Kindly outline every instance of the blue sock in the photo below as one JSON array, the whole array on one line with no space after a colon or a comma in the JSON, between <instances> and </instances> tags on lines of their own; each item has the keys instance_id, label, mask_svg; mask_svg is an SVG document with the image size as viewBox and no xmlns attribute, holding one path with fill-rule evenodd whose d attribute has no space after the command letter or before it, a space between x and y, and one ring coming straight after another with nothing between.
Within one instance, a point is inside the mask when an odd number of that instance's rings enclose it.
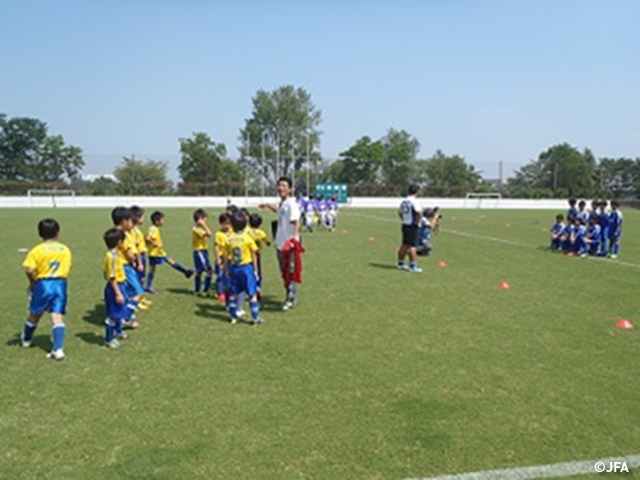
<instances>
[{"instance_id":1,"label":"blue sock","mask_svg":"<svg viewBox=\"0 0 640 480\"><path fill-rule=\"evenodd\" d=\"M138 302L133 300L130 300L127 305L127 310L126 308L127 314L125 320L131 320L131 318L135 312L137 308L138 304Z\"/></svg>"},{"instance_id":2,"label":"blue sock","mask_svg":"<svg viewBox=\"0 0 640 480\"><path fill-rule=\"evenodd\" d=\"M417 268L417 264L414 262L410 262L410 268L413 269Z\"/></svg>"},{"instance_id":3,"label":"blue sock","mask_svg":"<svg viewBox=\"0 0 640 480\"><path fill-rule=\"evenodd\" d=\"M27 320L24 325L23 335L22 336L22 340L27 342L31 341L38 324L36 323L32 323L28 320Z\"/></svg>"},{"instance_id":4,"label":"blue sock","mask_svg":"<svg viewBox=\"0 0 640 480\"><path fill-rule=\"evenodd\" d=\"M149 273L147 277L147 283L146 287L147 289L151 289L153 284L155 274L153 273Z\"/></svg>"},{"instance_id":5,"label":"blue sock","mask_svg":"<svg viewBox=\"0 0 640 480\"><path fill-rule=\"evenodd\" d=\"M114 339L114 335L116 334L115 324L114 324L113 320L112 320L108 318L105 321L105 343L109 343Z\"/></svg>"},{"instance_id":6,"label":"blue sock","mask_svg":"<svg viewBox=\"0 0 640 480\"><path fill-rule=\"evenodd\" d=\"M175 269L183 273L183 274L187 274L188 272L188 270L186 269L178 263L175 263L171 266Z\"/></svg>"},{"instance_id":7,"label":"blue sock","mask_svg":"<svg viewBox=\"0 0 640 480\"><path fill-rule=\"evenodd\" d=\"M115 319L114 320L114 332L117 337L121 337L124 336L124 332L123 319L119 318Z\"/></svg>"},{"instance_id":8,"label":"blue sock","mask_svg":"<svg viewBox=\"0 0 640 480\"><path fill-rule=\"evenodd\" d=\"M66 327L64 323L62 323L53 325L52 329L53 343L52 351L61 350L63 347L66 330Z\"/></svg>"},{"instance_id":9,"label":"blue sock","mask_svg":"<svg viewBox=\"0 0 640 480\"><path fill-rule=\"evenodd\" d=\"M258 301L250 301L250 306L252 319L253 321L257 321L259 317L259 309L260 305Z\"/></svg>"},{"instance_id":10,"label":"blue sock","mask_svg":"<svg viewBox=\"0 0 640 480\"><path fill-rule=\"evenodd\" d=\"M398 266L399 267L403 267L404 265L404 260L398 260L397 264Z\"/></svg>"},{"instance_id":11,"label":"blue sock","mask_svg":"<svg viewBox=\"0 0 640 480\"><path fill-rule=\"evenodd\" d=\"M211 289L212 277L211 275L205 275L204 282L204 292L206 293Z\"/></svg>"},{"instance_id":12,"label":"blue sock","mask_svg":"<svg viewBox=\"0 0 640 480\"><path fill-rule=\"evenodd\" d=\"M199 293L201 289L202 278L200 274L196 274L195 277L195 293Z\"/></svg>"},{"instance_id":13,"label":"blue sock","mask_svg":"<svg viewBox=\"0 0 640 480\"><path fill-rule=\"evenodd\" d=\"M237 319L237 302L236 298L229 298L228 301L228 305L230 314L232 319Z\"/></svg>"}]
</instances>

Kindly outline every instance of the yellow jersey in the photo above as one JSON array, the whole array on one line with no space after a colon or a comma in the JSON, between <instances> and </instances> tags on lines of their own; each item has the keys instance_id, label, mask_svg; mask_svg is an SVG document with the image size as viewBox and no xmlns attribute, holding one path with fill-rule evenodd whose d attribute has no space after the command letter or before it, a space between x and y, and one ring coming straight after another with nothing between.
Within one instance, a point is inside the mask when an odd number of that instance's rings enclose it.
<instances>
[{"instance_id":1,"label":"yellow jersey","mask_svg":"<svg viewBox=\"0 0 640 480\"><path fill-rule=\"evenodd\" d=\"M229 232L221 230L217 230L215 234L214 241L214 245L216 246L218 250L218 254L222 257L224 256L223 251L224 245L226 245L229 234Z\"/></svg>"},{"instance_id":2,"label":"yellow jersey","mask_svg":"<svg viewBox=\"0 0 640 480\"><path fill-rule=\"evenodd\" d=\"M34 271L36 279L67 279L72 263L72 257L71 252L67 246L55 240L49 240L41 243L37 245L28 252L27 256L22 265L26 269Z\"/></svg>"},{"instance_id":3,"label":"yellow jersey","mask_svg":"<svg viewBox=\"0 0 640 480\"><path fill-rule=\"evenodd\" d=\"M134 227L133 231L135 240L135 244L137 252L141 254L146 254L147 250L147 248L143 232L138 227Z\"/></svg>"},{"instance_id":4,"label":"yellow jersey","mask_svg":"<svg viewBox=\"0 0 640 480\"><path fill-rule=\"evenodd\" d=\"M130 256L135 256L137 252L135 241L135 237L132 230L128 232L124 232L125 236L123 241L121 247L117 249L117 253L121 256L125 263L130 263Z\"/></svg>"},{"instance_id":5,"label":"yellow jersey","mask_svg":"<svg viewBox=\"0 0 640 480\"><path fill-rule=\"evenodd\" d=\"M261 229L257 228L255 229L251 229L247 230L247 232L255 242L259 250L261 250L263 245L271 246L271 242L266 233Z\"/></svg>"},{"instance_id":6,"label":"yellow jersey","mask_svg":"<svg viewBox=\"0 0 640 480\"><path fill-rule=\"evenodd\" d=\"M207 232L203 227L197 225L192 228L192 245L194 251L201 250L208 250L209 246L209 242Z\"/></svg>"},{"instance_id":7,"label":"yellow jersey","mask_svg":"<svg viewBox=\"0 0 640 480\"><path fill-rule=\"evenodd\" d=\"M149 242L149 248L148 252L150 257L164 257L168 255L163 248L163 244L160 231L160 230L156 225L150 227L147 235L147 239L150 239L155 245Z\"/></svg>"},{"instance_id":8,"label":"yellow jersey","mask_svg":"<svg viewBox=\"0 0 640 480\"><path fill-rule=\"evenodd\" d=\"M105 279L108 281L115 279L117 283L122 283L126 280L126 276L124 266L127 263L115 249L106 252L103 262L103 268Z\"/></svg>"},{"instance_id":9,"label":"yellow jersey","mask_svg":"<svg viewBox=\"0 0 640 480\"><path fill-rule=\"evenodd\" d=\"M227 239L222 248L223 254L228 260L231 265L238 266L252 264L253 260L253 254L258 251L258 247L252 238L246 232L234 232L229 234Z\"/></svg>"}]
</instances>

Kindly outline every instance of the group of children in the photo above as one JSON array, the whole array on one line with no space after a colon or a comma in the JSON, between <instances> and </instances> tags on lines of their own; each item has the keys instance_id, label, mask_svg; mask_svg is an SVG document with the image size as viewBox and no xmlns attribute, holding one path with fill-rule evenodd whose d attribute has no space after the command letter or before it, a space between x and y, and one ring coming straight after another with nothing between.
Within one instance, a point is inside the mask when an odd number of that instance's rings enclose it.
<instances>
[{"instance_id":1,"label":"group of children","mask_svg":"<svg viewBox=\"0 0 640 480\"><path fill-rule=\"evenodd\" d=\"M201 208L192 213L194 224L191 231L194 268L185 268L166 253L161 234L165 216L158 210L151 215L152 224L146 235L141 230L146 215L142 207L115 207L110 214L114 226L104 233L103 238L107 249L102 265L105 279L104 296L106 314L105 325L105 347L116 349L120 347L120 339L127 338L126 328L136 329L139 325L136 316L137 309L148 309L152 302L144 295L158 293L153 287L157 266L165 263L189 278L194 277L194 293L208 296L213 286L218 299L226 303L231 323L235 323L244 313L241 306L245 298L249 299L252 323L261 325L259 298L262 275L260 257L260 248L271 243L261 227L262 217L231 205L219 218L220 229L214 234L207 224L208 214ZM71 253L68 247L58 241L60 226L55 219L44 219L38 223L38 232L43 241L29 251L23 263L29 282L29 314L20 337L21 346L30 348L40 317L46 311L51 312L53 345L48 357L58 360L65 358L63 347L66 328L64 321L67 297L67 280L71 267ZM215 271L209 258L210 238L214 239ZM213 285L214 271L217 278Z\"/></svg>"},{"instance_id":2,"label":"group of children","mask_svg":"<svg viewBox=\"0 0 640 480\"><path fill-rule=\"evenodd\" d=\"M610 202L594 200L589 211L584 200L579 202L575 199L570 199L565 224L565 217L561 214L556 215L556 221L551 230L551 239L550 248L555 251L560 251L573 256L586 257L590 255L602 257L609 256L614 260L618 256L622 231L623 218L619 202L614 200Z\"/></svg>"},{"instance_id":3,"label":"group of children","mask_svg":"<svg viewBox=\"0 0 640 480\"><path fill-rule=\"evenodd\" d=\"M323 227L332 232L337 226L337 221L339 205L335 197L331 197L326 199L321 195L315 197L310 195L307 199L301 196L296 199L303 216L303 224L308 232L313 232L314 227Z\"/></svg>"}]
</instances>

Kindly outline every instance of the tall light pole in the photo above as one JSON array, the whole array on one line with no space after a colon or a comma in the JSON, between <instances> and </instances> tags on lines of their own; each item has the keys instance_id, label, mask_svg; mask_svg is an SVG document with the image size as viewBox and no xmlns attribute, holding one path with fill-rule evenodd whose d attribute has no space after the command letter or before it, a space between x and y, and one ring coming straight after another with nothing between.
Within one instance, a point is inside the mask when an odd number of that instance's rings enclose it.
<instances>
[{"instance_id":1,"label":"tall light pole","mask_svg":"<svg viewBox=\"0 0 640 480\"><path fill-rule=\"evenodd\" d=\"M280 167L281 167L280 162L280 138L279 119L277 119L275 123L276 123L276 181L281 176Z\"/></svg>"},{"instance_id":2,"label":"tall light pole","mask_svg":"<svg viewBox=\"0 0 640 480\"><path fill-rule=\"evenodd\" d=\"M307 168L306 175L306 189L307 197L311 196L310 195L310 162L309 133L305 133L306 141L306 164Z\"/></svg>"},{"instance_id":3,"label":"tall light pole","mask_svg":"<svg viewBox=\"0 0 640 480\"><path fill-rule=\"evenodd\" d=\"M292 177L291 175L293 190L293 194L295 197L295 191L296 187L295 182L295 167L296 169L295 160L295 150L293 146L292 146L290 154L291 155L292 163Z\"/></svg>"},{"instance_id":4,"label":"tall light pole","mask_svg":"<svg viewBox=\"0 0 640 480\"><path fill-rule=\"evenodd\" d=\"M245 204L249 203L248 202L248 168L247 168L250 157L251 152L250 151L250 135L248 131L247 133L247 151L248 155L246 155L245 164L245 197Z\"/></svg>"},{"instance_id":5,"label":"tall light pole","mask_svg":"<svg viewBox=\"0 0 640 480\"><path fill-rule=\"evenodd\" d=\"M265 190L265 177L266 172L265 149L265 133L263 130L262 134L261 151L261 188L261 196L264 200Z\"/></svg>"}]
</instances>

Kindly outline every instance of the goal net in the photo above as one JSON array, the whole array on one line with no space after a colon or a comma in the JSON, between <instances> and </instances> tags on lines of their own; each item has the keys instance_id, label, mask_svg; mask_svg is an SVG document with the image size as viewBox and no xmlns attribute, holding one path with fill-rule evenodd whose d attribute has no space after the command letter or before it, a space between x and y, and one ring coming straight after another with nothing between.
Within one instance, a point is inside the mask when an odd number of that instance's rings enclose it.
<instances>
[{"instance_id":1,"label":"goal net","mask_svg":"<svg viewBox=\"0 0 640 480\"><path fill-rule=\"evenodd\" d=\"M501 194L493 192L495 193L467 193L465 199L464 204L464 208L498 208L500 204Z\"/></svg>"},{"instance_id":2,"label":"goal net","mask_svg":"<svg viewBox=\"0 0 640 480\"><path fill-rule=\"evenodd\" d=\"M51 207L55 208L60 207L76 207L75 192L74 190L57 189L30 189L27 193L29 200L29 205L32 207Z\"/></svg>"}]
</instances>

